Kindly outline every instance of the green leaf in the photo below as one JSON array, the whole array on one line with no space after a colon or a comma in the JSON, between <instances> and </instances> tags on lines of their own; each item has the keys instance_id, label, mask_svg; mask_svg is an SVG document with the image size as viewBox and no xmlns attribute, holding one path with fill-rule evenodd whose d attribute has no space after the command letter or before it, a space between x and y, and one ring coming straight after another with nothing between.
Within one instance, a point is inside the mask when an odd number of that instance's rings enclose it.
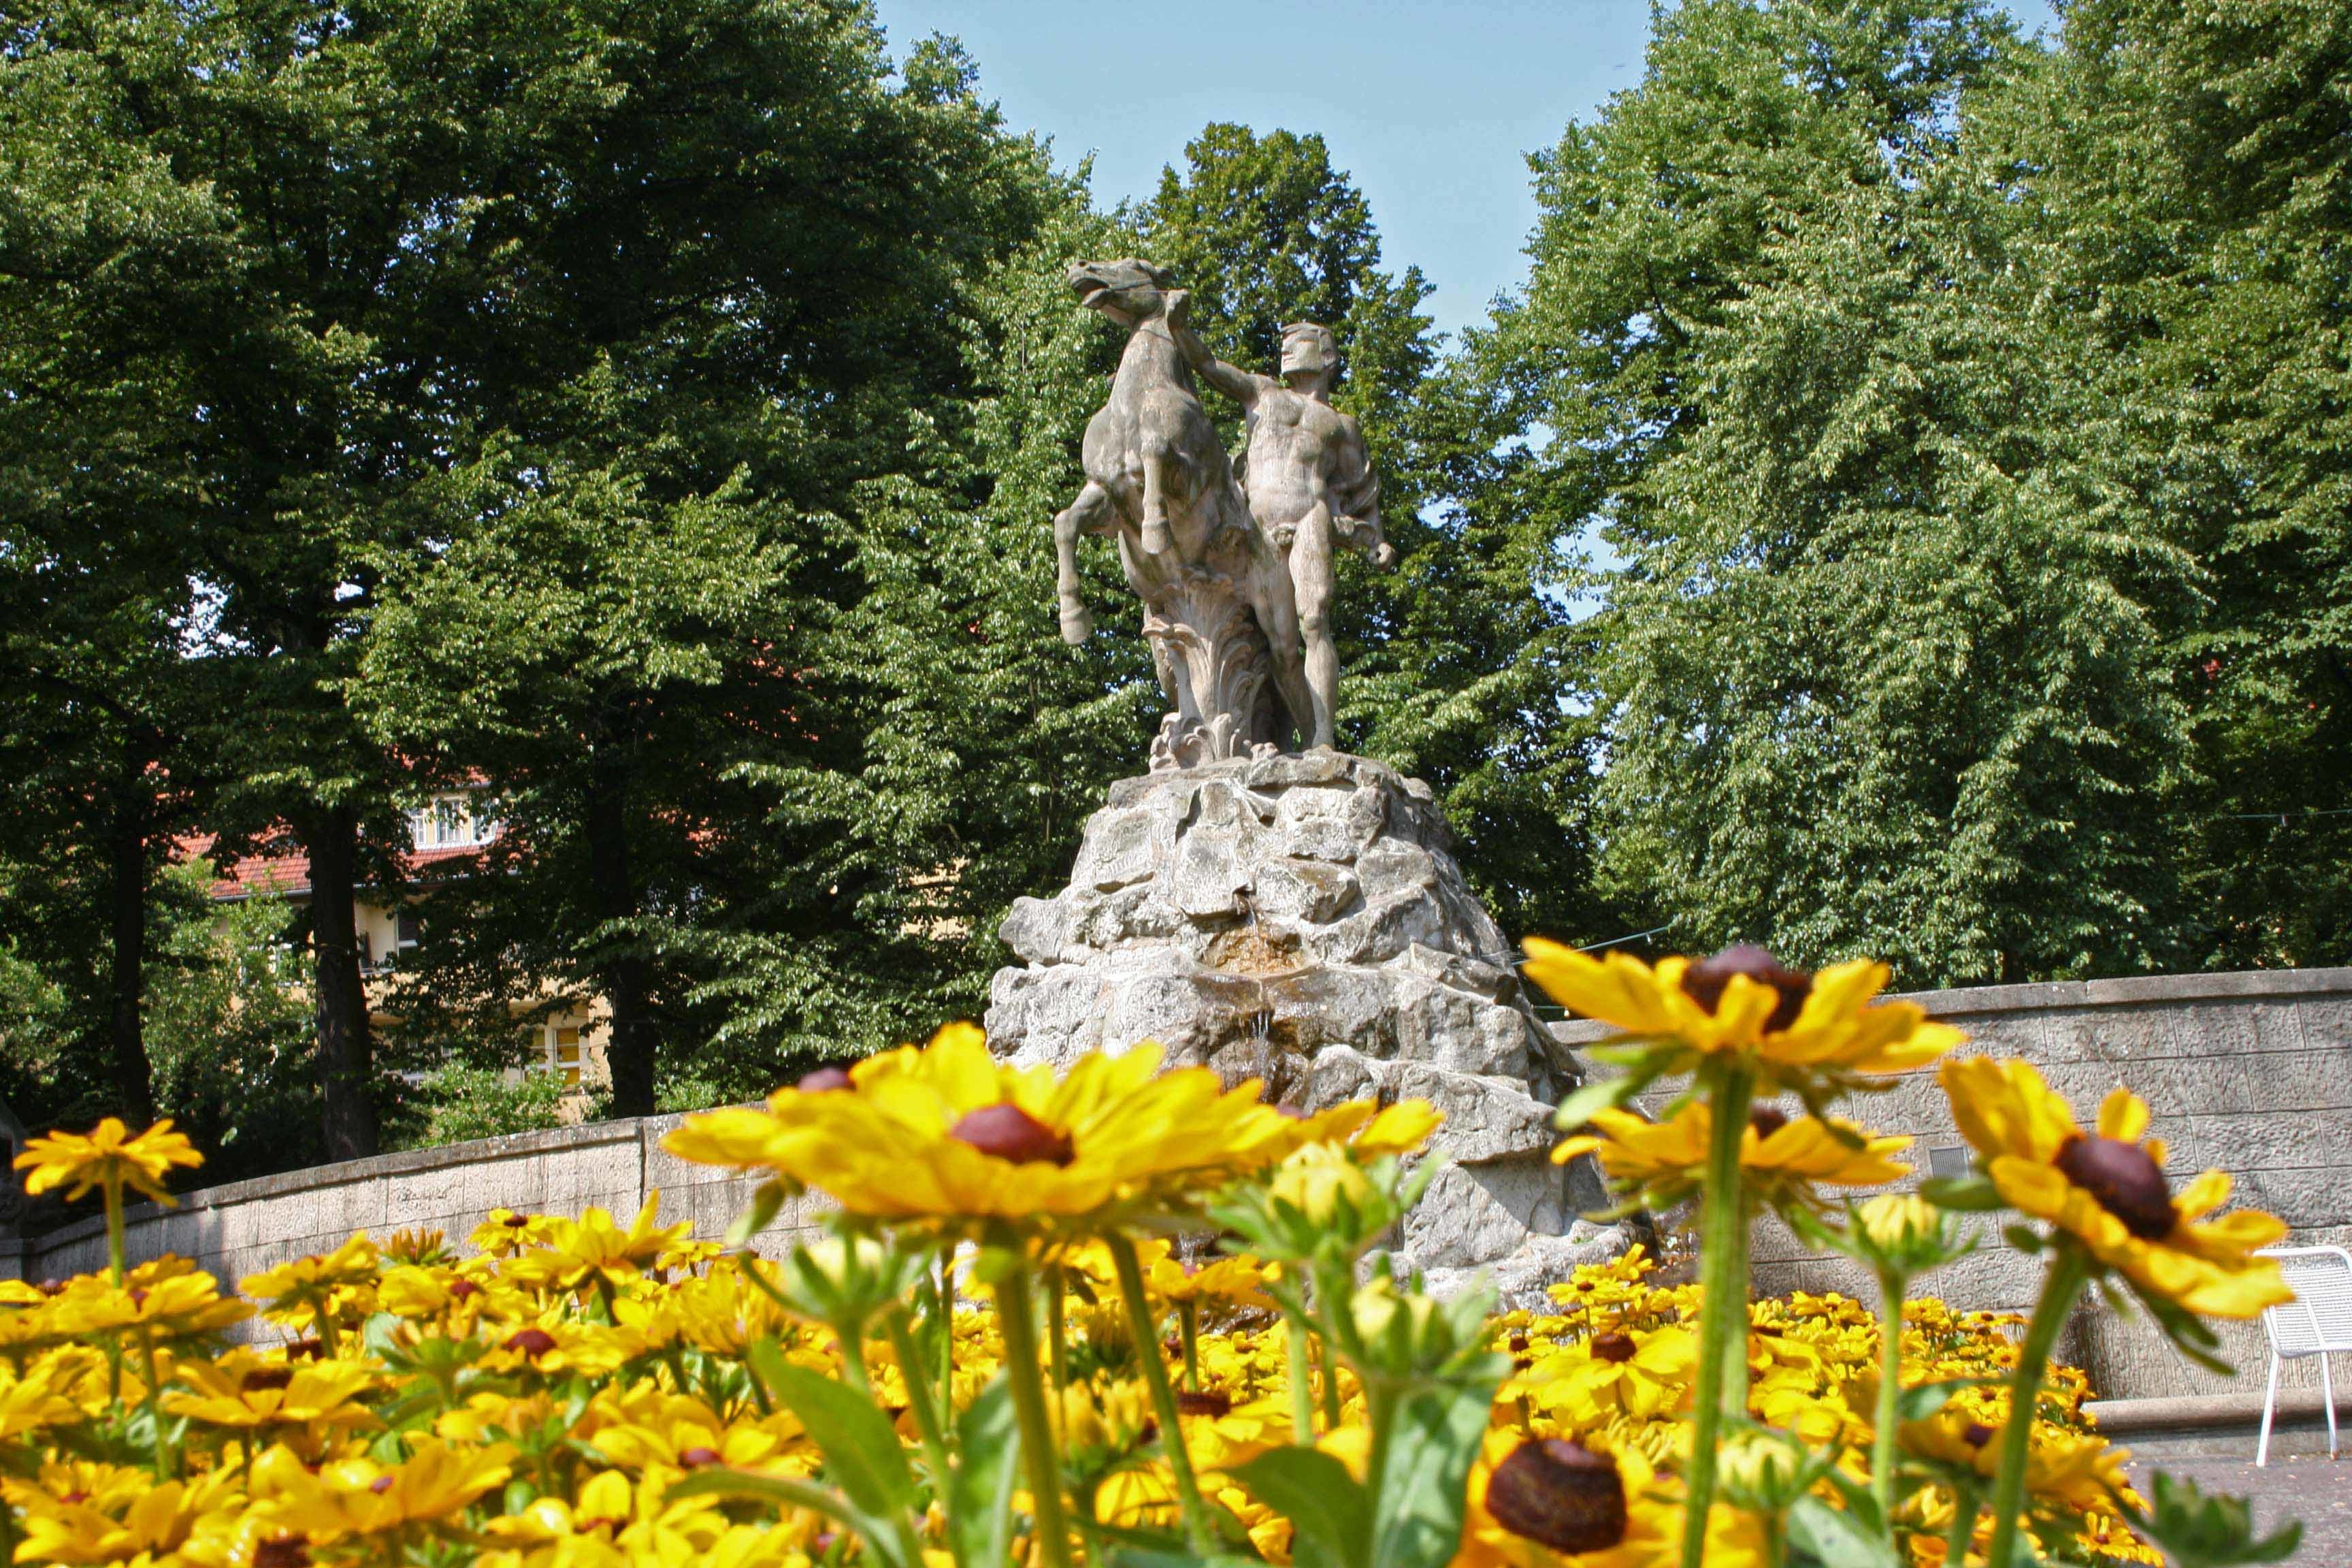
<instances>
[{"instance_id":1,"label":"green leaf","mask_svg":"<svg viewBox=\"0 0 2352 1568\"><path fill-rule=\"evenodd\" d=\"M1870 1534L1856 1519L1832 1507L1815 1496L1800 1499L1789 1510L1786 1537L1792 1551L1802 1554L1801 1561L1823 1568L1904 1568L1892 1545Z\"/></svg>"},{"instance_id":2,"label":"green leaf","mask_svg":"<svg viewBox=\"0 0 2352 1568\"><path fill-rule=\"evenodd\" d=\"M2016 1224L2004 1227L2002 1234L2004 1238L2013 1249L2028 1256L2038 1255L2047 1244L2042 1234L2027 1225Z\"/></svg>"},{"instance_id":3,"label":"green leaf","mask_svg":"<svg viewBox=\"0 0 2352 1568\"><path fill-rule=\"evenodd\" d=\"M1559 1102L1553 1119L1553 1126L1559 1131L1572 1132L1586 1125L1595 1111L1618 1107L1639 1093L1651 1079L1639 1072L1631 1072L1583 1085Z\"/></svg>"},{"instance_id":4,"label":"green leaf","mask_svg":"<svg viewBox=\"0 0 2352 1568\"><path fill-rule=\"evenodd\" d=\"M1312 1448L1294 1446L1275 1448L1234 1468L1232 1472L1255 1498L1291 1520L1297 1530L1295 1558L1300 1568L1370 1568L1372 1542L1370 1510L1363 1490L1337 1458Z\"/></svg>"},{"instance_id":5,"label":"green leaf","mask_svg":"<svg viewBox=\"0 0 2352 1568\"><path fill-rule=\"evenodd\" d=\"M2292 1521L2265 1539L2253 1537L2251 1511L2244 1499L2204 1493L2192 1480L2157 1471L2151 1480L2152 1507L2144 1511L2118 1496L2118 1507L2129 1523L2156 1542L2179 1568L2234 1568L2241 1564L2263 1564L2287 1561L2300 1545L2304 1526Z\"/></svg>"},{"instance_id":6,"label":"green leaf","mask_svg":"<svg viewBox=\"0 0 2352 1568\"><path fill-rule=\"evenodd\" d=\"M751 1205L731 1223L726 1235L727 1244L732 1247L740 1247L772 1224L787 1195L782 1183L772 1180L763 1184L755 1191Z\"/></svg>"},{"instance_id":7,"label":"green leaf","mask_svg":"<svg viewBox=\"0 0 2352 1568\"><path fill-rule=\"evenodd\" d=\"M950 1546L961 1568L993 1568L1009 1561L1012 1529L1012 1502L1020 1468L1020 1443L1009 1382L1001 1373L970 1404L956 1423L958 1460L946 1490Z\"/></svg>"},{"instance_id":8,"label":"green leaf","mask_svg":"<svg viewBox=\"0 0 2352 1568\"><path fill-rule=\"evenodd\" d=\"M2001 1380L1983 1378L1956 1378L1919 1384L1905 1389L1898 1396L1896 1405L1898 1420L1906 1423L1924 1420L1941 1409L1954 1394L1967 1387L1992 1385Z\"/></svg>"},{"instance_id":9,"label":"green leaf","mask_svg":"<svg viewBox=\"0 0 2352 1568\"><path fill-rule=\"evenodd\" d=\"M915 1503L916 1487L904 1446L886 1415L866 1396L846 1384L787 1362L771 1339L752 1344L748 1358L768 1389L797 1416L825 1458L829 1475L859 1510L879 1516L902 1512Z\"/></svg>"},{"instance_id":10,"label":"green leaf","mask_svg":"<svg viewBox=\"0 0 2352 1568\"><path fill-rule=\"evenodd\" d=\"M1918 1194L1928 1202L1941 1208L1963 1212L1993 1212L2007 1205L1990 1179L1980 1175L1934 1178L1921 1184Z\"/></svg>"},{"instance_id":11,"label":"green leaf","mask_svg":"<svg viewBox=\"0 0 2352 1568\"><path fill-rule=\"evenodd\" d=\"M1376 1477L1378 1509L1371 1561L1382 1568L1444 1568L1456 1553L1462 1531L1467 1477L1488 1425L1492 1389L1482 1383L1467 1388L1424 1389L1396 1405L1380 1476Z\"/></svg>"}]
</instances>

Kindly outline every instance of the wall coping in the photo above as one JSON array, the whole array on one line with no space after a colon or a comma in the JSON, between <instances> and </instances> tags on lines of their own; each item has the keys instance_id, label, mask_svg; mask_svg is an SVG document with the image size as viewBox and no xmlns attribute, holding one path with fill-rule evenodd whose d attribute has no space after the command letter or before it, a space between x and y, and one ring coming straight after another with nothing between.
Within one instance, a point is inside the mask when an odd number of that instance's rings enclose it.
<instances>
[{"instance_id":1,"label":"wall coping","mask_svg":"<svg viewBox=\"0 0 2352 1568\"><path fill-rule=\"evenodd\" d=\"M1899 994L1900 999L1918 1004L1931 1016L2025 1013L2082 1007L2352 994L2352 967L2315 967L2304 969L2221 972L1955 988ZM1554 1037L1570 1045L1591 1044L1614 1033L1608 1026L1585 1018L1570 1018L1550 1025Z\"/></svg>"},{"instance_id":2,"label":"wall coping","mask_svg":"<svg viewBox=\"0 0 2352 1568\"><path fill-rule=\"evenodd\" d=\"M635 1118L567 1126L412 1150L284 1172L174 1194L177 1203L169 1210L148 1201L125 1206L125 1226L171 1215L221 1209L295 1194L541 1153L641 1141L645 1122ZM45 1252L105 1232L103 1214L84 1216L30 1239Z\"/></svg>"}]
</instances>

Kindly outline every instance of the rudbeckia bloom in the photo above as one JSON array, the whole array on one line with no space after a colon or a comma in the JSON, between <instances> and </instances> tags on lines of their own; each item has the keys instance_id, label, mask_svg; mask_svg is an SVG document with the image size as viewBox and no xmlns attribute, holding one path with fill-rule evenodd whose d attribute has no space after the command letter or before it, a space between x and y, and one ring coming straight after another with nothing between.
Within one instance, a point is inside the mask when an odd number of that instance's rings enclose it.
<instances>
[{"instance_id":1,"label":"rudbeckia bloom","mask_svg":"<svg viewBox=\"0 0 2352 1568\"><path fill-rule=\"evenodd\" d=\"M924 1049L908 1047L865 1059L849 1071L849 1089L782 1089L769 1103L779 1134L761 1144L760 1162L788 1182L824 1192L852 1215L956 1231L994 1219L1037 1230L1086 1228L1121 1215L1189 1199L1276 1158L1290 1145L1290 1121L1259 1100L1255 1081L1228 1091L1211 1069L1192 1067L1159 1074L1160 1049L1149 1044L1120 1056L1088 1055L1059 1077L1051 1067L1016 1068L994 1060L979 1028L964 1023L944 1027ZM724 1152L697 1117L665 1143L675 1153L698 1162ZM743 1130L730 1122L724 1144L743 1147Z\"/></svg>"},{"instance_id":2,"label":"rudbeckia bloom","mask_svg":"<svg viewBox=\"0 0 2352 1568\"><path fill-rule=\"evenodd\" d=\"M68 1186L68 1200L79 1199L94 1187L130 1187L167 1206L175 1203L162 1184L172 1167L199 1167L203 1160L188 1139L173 1131L168 1117L133 1138L121 1120L109 1116L86 1136L57 1131L29 1140L13 1168L29 1173L25 1181L26 1193L37 1195L59 1186Z\"/></svg>"},{"instance_id":3,"label":"rudbeckia bloom","mask_svg":"<svg viewBox=\"0 0 2352 1568\"><path fill-rule=\"evenodd\" d=\"M1741 1187L1777 1206L1820 1206L1819 1187L1866 1187L1885 1184L1909 1173L1909 1168L1888 1158L1912 1142L1908 1137L1874 1135L1841 1119L1793 1118L1762 1107L1741 1134ZM1573 1137L1557 1147L1552 1157L1559 1163L1583 1152L1595 1152L1603 1170L1623 1190L1639 1194L1645 1204L1661 1210L1684 1201L1698 1192L1706 1173L1712 1120L1709 1104L1694 1100L1664 1122L1654 1122L1634 1112L1612 1109L1595 1110L1591 1121L1601 1134Z\"/></svg>"},{"instance_id":4,"label":"rudbeckia bloom","mask_svg":"<svg viewBox=\"0 0 2352 1568\"><path fill-rule=\"evenodd\" d=\"M1954 1027L1929 1023L1916 1004L1874 1001L1891 976L1887 965L1865 959L1841 963L1811 974L1781 967L1759 948L1734 948L1702 963L1669 956L1654 966L1615 951L1595 958L1539 938L1528 938L1525 973L1561 1005L1622 1030L1631 1042L1653 1047L1643 1066L1643 1077L1690 1070L1709 1056L1737 1056L1754 1070L1764 1093L1785 1089L1813 1095L1831 1089L1873 1087L1868 1081L1925 1065L1954 1048L1965 1037Z\"/></svg>"},{"instance_id":5,"label":"rudbeckia bloom","mask_svg":"<svg viewBox=\"0 0 2352 1568\"><path fill-rule=\"evenodd\" d=\"M1980 1058L1947 1062L1938 1075L1957 1122L2005 1204L2074 1237L2101 1265L2122 1274L2146 1295L2202 1315L2247 1320L2293 1298L2274 1260L2253 1256L2286 1235L2286 1226L2273 1215L2251 1209L2204 1219L2228 1198L2232 1184L2227 1173L2209 1169L2175 1197L2163 1175L2166 1150L2161 1140L2142 1140L2150 1121L2146 1103L2120 1086L2105 1097L2094 1132L2080 1130L2069 1106L2028 1062Z\"/></svg>"},{"instance_id":6,"label":"rudbeckia bloom","mask_svg":"<svg viewBox=\"0 0 2352 1568\"><path fill-rule=\"evenodd\" d=\"M1565 1440L1525 1440L1507 1431L1491 1431L1470 1479L1462 1544L1452 1568L1666 1568L1679 1562L1683 1504L1659 1480L1645 1457L1631 1447L1602 1454ZM1760 1568L1766 1559L1758 1526L1746 1516L1719 1505L1709 1512L1706 1561L1709 1568Z\"/></svg>"}]
</instances>

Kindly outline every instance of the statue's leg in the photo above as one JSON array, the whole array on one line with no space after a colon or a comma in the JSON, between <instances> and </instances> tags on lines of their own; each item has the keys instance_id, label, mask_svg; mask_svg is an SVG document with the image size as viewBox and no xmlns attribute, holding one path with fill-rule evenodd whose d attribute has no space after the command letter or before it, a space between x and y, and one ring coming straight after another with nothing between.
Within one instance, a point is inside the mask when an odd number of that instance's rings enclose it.
<instances>
[{"instance_id":1,"label":"statue's leg","mask_svg":"<svg viewBox=\"0 0 2352 1568\"><path fill-rule=\"evenodd\" d=\"M1057 594L1061 634L1065 641L1074 646L1083 644L1093 631L1093 620L1081 596L1076 544L1082 532L1106 520L1114 505L1108 492L1090 479L1068 508L1058 513L1053 521L1057 563Z\"/></svg>"},{"instance_id":2,"label":"statue's leg","mask_svg":"<svg viewBox=\"0 0 2352 1568\"><path fill-rule=\"evenodd\" d=\"M1282 552L1261 534L1255 542L1249 585L1252 606L1269 644L1276 687L1291 717L1292 728L1302 742L1311 741L1315 721L1315 704L1301 659L1299 626L1292 578Z\"/></svg>"},{"instance_id":3,"label":"statue's leg","mask_svg":"<svg viewBox=\"0 0 2352 1568\"><path fill-rule=\"evenodd\" d=\"M1328 506L1319 500L1300 521L1287 560L1304 649L1304 675L1312 703L1313 745L1328 748L1336 744L1335 719L1339 667L1329 618L1335 589L1333 526Z\"/></svg>"},{"instance_id":4,"label":"statue's leg","mask_svg":"<svg viewBox=\"0 0 2352 1568\"><path fill-rule=\"evenodd\" d=\"M1143 492L1140 515L1141 547L1148 555L1164 555L1174 548L1168 513L1167 481L1169 465L1175 459L1165 437L1145 434L1140 457Z\"/></svg>"},{"instance_id":5,"label":"statue's leg","mask_svg":"<svg viewBox=\"0 0 2352 1568\"><path fill-rule=\"evenodd\" d=\"M1118 550L1129 584L1143 607L1142 625L1147 629L1151 619L1150 584L1137 552L1134 534L1122 527L1115 535ZM1165 698L1172 703L1180 703L1176 674L1167 648L1160 640L1150 637L1146 630L1146 639L1153 657L1156 678Z\"/></svg>"}]
</instances>

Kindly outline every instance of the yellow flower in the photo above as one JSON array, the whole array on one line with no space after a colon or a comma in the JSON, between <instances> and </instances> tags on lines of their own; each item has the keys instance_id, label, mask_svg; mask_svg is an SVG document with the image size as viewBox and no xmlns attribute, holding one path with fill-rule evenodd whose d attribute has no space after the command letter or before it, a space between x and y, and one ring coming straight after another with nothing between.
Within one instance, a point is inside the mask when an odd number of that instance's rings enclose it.
<instances>
[{"instance_id":1,"label":"yellow flower","mask_svg":"<svg viewBox=\"0 0 2352 1568\"><path fill-rule=\"evenodd\" d=\"M1317 1225L1330 1225L1342 1205L1360 1213L1377 1203L1379 1194L1370 1174L1334 1145L1318 1142L1306 1144L1288 1156L1276 1172L1267 1189L1275 1201L1287 1205Z\"/></svg>"},{"instance_id":2,"label":"yellow flower","mask_svg":"<svg viewBox=\"0 0 2352 1568\"><path fill-rule=\"evenodd\" d=\"M559 1218L551 1222L545 1245L508 1261L505 1277L535 1288L567 1290L633 1279L691 1236L691 1221L657 1228L659 1194L646 1198L627 1231L620 1230L607 1209L591 1206L578 1222Z\"/></svg>"},{"instance_id":3,"label":"yellow flower","mask_svg":"<svg viewBox=\"0 0 2352 1568\"><path fill-rule=\"evenodd\" d=\"M1491 1431L1470 1479L1463 1542L1452 1568L1666 1568L1679 1562L1683 1509L1675 1489L1661 1483L1645 1457L1634 1448L1599 1454L1578 1443L1559 1439L1527 1440L1509 1431ZM1763 1568L1767 1555L1754 1520L1718 1503L1709 1515L1705 1559L1708 1568Z\"/></svg>"},{"instance_id":4,"label":"yellow flower","mask_svg":"<svg viewBox=\"0 0 2352 1568\"><path fill-rule=\"evenodd\" d=\"M230 1483L226 1474L218 1472L186 1481L175 1480L88 1497L74 1492L57 1497L41 1490L29 1495L16 1554L16 1562L89 1564L164 1558L184 1543L199 1521L228 1500Z\"/></svg>"},{"instance_id":5,"label":"yellow flower","mask_svg":"<svg viewBox=\"0 0 2352 1568\"><path fill-rule=\"evenodd\" d=\"M128 1128L119 1118L108 1117L86 1136L58 1131L30 1140L14 1163L14 1169L31 1173L25 1178L26 1192L35 1195L70 1183L67 1199L79 1199L94 1186L111 1188L130 1187L166 1205L176 1203L162 1184L173 1166L196 1168L203 1159L187 1138L174 1131L168 1117L134 1137L126 1136Z\"/></svg>"},{"instance_id":6,"label":"yellow flower","mask_svg":"<svg viewBox=\"0 0 2352 1568\"><path fill-rule=\"evenodd\" d=\"M314 1476L290 1449L274 1446L253 1466L253 1493L270 1519L290 1530L323 1541L352 1534L376 1535L448 1520L507 1479L511 1451L501 1444L477 1449L421 1438L406 1464L386 1468L367 1458L344 1458L322 1467Z\"/></svg>"},{"instance_id":7,"label":"yellow flower","mask_svg":"<svg viewBox=\"0 0 2352 1568\"><path fill-rule=\"evenodd\" d=\"M257 1438L288 1428L299 1428L314 1439L334 1430L375 1426L377 1418L357 1400L373 1386L374 1376L364 1365L337 1361L299 1367L285 1363L266 1363L249 1352L236 1352L215 1363L189 1362L179 1373L197 1392L167 1392L161 1397L163 1411L203 1425Z\"/></svg>"},{"instance_id":8,"label":"yellow flower","mask_svg":"<svg viewBox=\"0 0 2352 1568\"><path fill-rule=\"evenodd\" d=\"M1745 1189L1776 1206L1819 1205L1819 1186L1863 1187L1885 1184L1908 1174L1910 1168L1887 1158L1910 1145L1908 1137L1873 1135L1842 1119L1790 1118L1768 1106L1758 1110L1741 1135L1741 1174ZM1696 1194L1704 1182L1711 1129L1711 1109L1706 1101L1691 1100L1665 1122L1653 1122L1635 1112L1606 1108L1592 1112L1591 1122L1603 1135L1572 1137L1555 1149L1553 1160L1562 1163L1579 1153L1596 1151L1603 1170L1624 1190L1638 1193L1652 1208L1668 1208Z\"/></svg>"},{"instance_id":9,"label":"yellow flower","mask_svg":"<svg viewBox=\"0 0 2352 1568\"><path fill-rule=\"evenodd\" d=\"M2075 1237L2101 1264L2126 1276L2138 1289L2192 1312L2227 1318L2252 1319L2267 1307L2294 1300L2275 1260L2253 1256L2286 1235L2286 1226L2267 1213L2243 1210L2205 1220L2231 1194L2231 1177L2216 1169L2202 1173L2176 1199L2163 1176L2166 1150L2160 1140L2141 1141L2150 1121L2147 1104L2120 1086L2103 1100L2095 1133L2081 1131L2068 1105L2028 1062L1979 1058L1946 1063L1939 1077L1958 1124L2003 1201Z\"/></svg>"},{"instance_id":10,"label":"yellow flower","mask_svg":"<svg viewBox=\"0 0 2352 1568\"><path fill-rule=\"evenodd\" d=\"M1684 1328L1670 1326L1644 1331L1607 1331L1539 1359L1505 1384L1502 1398L1527 1397L1531 1405L1580 1426L1604 1424L1621 1412L1641 1421L1674 1414L1689 1399L1698 1345L1695 1335Z\"/></svg>"},{"instance_id":11,"label":"yellow flower","mask_svg":"<svg viewBox=\"0 0 2352 1568\"><path fill-rule=\"evenodd\" d=\"M1922 1009L1910 1002L1873 1003L1892 973L1885 964L1863 959L1838 963L1813 973L1782 968L1760 948L1734 948L1702 963L1669 956L1654 967L1615 951L1597 959L1541 939L1528 938L1526 974L1561 1005L1657 1047L1647 1063L1648 1074L1687 1071L1710 1056L1738 1056L1756 1072L1764 1091L1875 1087L1868 1081L1932 1062L1965 1038L1958 1029L1927 1022Z\"/></svg>"},{"instance_id":12,"label":"yellow flower","mask_svg":"<svg viewBox=\"0 0 2352 1568\"><path fill-rule=\"evenodd\" d=\"M336 1289L375 1282L380 1261L376 1248L364 1234L354 1234L327 1255L310 1255L245 1278L238 1283L241 1293L261 1300L267 1311L277 1312L316 1310Z\"/></svg>"},{"instance_id":13,"label":"yellow flower","mask_svg":"<svg viewBox=\"0 0 2352 1568\"><path fill-rule=\"evenodd\" d=\"M2071 1432L2038 1422L2030 1436L2026 1486L2029 1498L2073 1514L2108 1509L2111 1491L2128 1491L2125 1464L2131 1451L2115 1447L2095 1435ZM1990 1480L1998 1471L2003 1426L1982 1422L1965 1408L1948 1406L1927 1419L1901 1426L1899 1440L1910 1452Z\"/></svg>"},{"instance_id":14,"label":"yellow flower","mask_svg":"<svg viewBox=\"0 0 2352 1568\"><path fill-rule=\"evenodd\" d=\"M993 1219L1034 1229L1084 1228L1121 1214L1202 1194L1233 1175L1267 1164L1287 1147L1289 1122L1260 1100L1255 1081L1227 1091L1212 1070L1194 1067L1159 1074L1160 1049L1149 1044L1118 1057L1089 1054L1059 1078L1050 1067L1019 1069L993 1060L979 1028L949 1025L924 1048L907 1047L857 1063L847 1088L780 1089L768 1104L775 1135L757 1143L757 1163L793 1184L824 1192L855 1215L956 1229ZM739 1164L745 1143L738 1117L719 1130L698 1116L665 1144L686 1158Z\"/></svg>"}]
</instances>

